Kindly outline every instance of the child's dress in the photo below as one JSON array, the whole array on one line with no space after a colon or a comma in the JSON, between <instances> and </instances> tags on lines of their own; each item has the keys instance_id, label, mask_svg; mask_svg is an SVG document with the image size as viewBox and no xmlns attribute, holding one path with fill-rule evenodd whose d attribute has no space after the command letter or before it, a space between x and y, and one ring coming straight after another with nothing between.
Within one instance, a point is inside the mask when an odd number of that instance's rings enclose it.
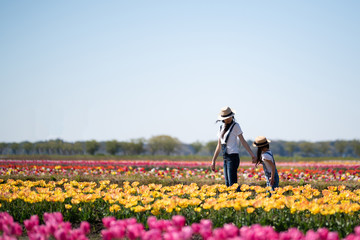
<instances>
[{"instance_id":1,"label":"child's dress","mask_svg":"<svg viewBox=\"0 0 360 240\"><path fill-rule=\"evenodd\" d=\"M275 160L271 151L272 150L269 150L261 154L262 159L262 163L265 174L267 185L271 187L274 192L275 187L276 188L279 187L279 177L278 172L276 166ZM275 167L274 185L271 185L270 180L272 171L271 170L271 166L263 159L271 160L273 163Z\"/></svg>"}]
</instances>

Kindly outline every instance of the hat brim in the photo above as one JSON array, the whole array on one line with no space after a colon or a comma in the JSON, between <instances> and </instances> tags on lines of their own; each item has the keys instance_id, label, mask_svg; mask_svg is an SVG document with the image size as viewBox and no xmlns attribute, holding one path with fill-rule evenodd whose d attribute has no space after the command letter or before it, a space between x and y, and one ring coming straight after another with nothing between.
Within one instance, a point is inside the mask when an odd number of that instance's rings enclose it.
<instances>
[{"instance_id":1,"label":"hat brim","mask_svg":"<svg viewBox=\"0 0 360 240\"><path fill-rule=\"evenodd\" d=\"M232 114L228 116L224 117L223 118L220 114L218 117L218 120L223 120L233 117L235 114L235 112L232 112Z\"/></svg>"},{"instance_id":2,"label":"hat brim","mask_svg":"<svg viewBox=\"0 0 360 240\"><path fill-rule=\"evenodd\" d=\"M272 141L268 140L266 140L268 141L263 143L257 144L254 142L253 142L252 146L257 147L262 147L270 143Z\"/></svg>"}]
</instances>

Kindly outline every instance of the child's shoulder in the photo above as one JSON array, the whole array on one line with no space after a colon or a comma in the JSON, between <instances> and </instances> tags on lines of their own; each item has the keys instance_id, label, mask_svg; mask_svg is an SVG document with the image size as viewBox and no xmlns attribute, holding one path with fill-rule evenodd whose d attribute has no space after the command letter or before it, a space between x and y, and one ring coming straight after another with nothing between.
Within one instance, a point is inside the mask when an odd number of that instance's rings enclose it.
<instances>
[{"instance_id":1,"label":"child's shoulder","mask_svg":"<svg viewBox=\"0 0 360 240\"><path fill-rule=\"evenodd\" d=\"M273 155L271 151L269 150L267 151L262 154L263 156L263 158L271 160L273 159Z\"/></svg>"}]
</instances>

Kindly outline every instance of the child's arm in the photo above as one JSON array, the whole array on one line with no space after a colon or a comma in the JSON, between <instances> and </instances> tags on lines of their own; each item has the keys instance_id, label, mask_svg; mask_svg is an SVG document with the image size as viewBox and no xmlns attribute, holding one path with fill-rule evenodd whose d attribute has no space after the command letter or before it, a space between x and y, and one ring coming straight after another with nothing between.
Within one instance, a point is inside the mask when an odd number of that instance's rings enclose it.
<instances>
[{"instance_id":1,"label":"child's arm","mask_svg":"<svg viewBox=\"0 0 360 240\"><path fill-rule=\"evenodd\" d=\"M275 174L275 166L273 162L271 160L263 158L265 159L263 159L267 164L268 162L268 164L271 168L271 173L270 184L273 185L274 185L275 179L274 180Z\"/></svg>"}]
</instances>

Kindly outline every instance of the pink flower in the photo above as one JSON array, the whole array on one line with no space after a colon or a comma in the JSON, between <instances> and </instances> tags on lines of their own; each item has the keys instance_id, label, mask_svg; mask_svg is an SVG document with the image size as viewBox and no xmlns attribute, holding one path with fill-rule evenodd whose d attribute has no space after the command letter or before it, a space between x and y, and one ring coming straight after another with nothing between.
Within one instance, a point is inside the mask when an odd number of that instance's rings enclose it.
<instances>
[{"instance_id":1,"label":"pink flower","mask_svg":"<svg viewBox=\"0 0 360 240\"><path fill-rule=\"evenodd\" d=\"M222 228L216 228L218 229L214 229L213 234L214 240L222 240L227 238L227 235L224 229Z\"/></svg>"},{"instance_id":2,"label":"pink flower","mask_svg":"<svg viewBox=\"0 0 360 240\"><path fill-rule=\"evenodd\" d=\"M111 240L113 238L112 231L108 229L104 229L106 230L102 230L101 233L103 240Z\"/></svg>"},{"instance_id":3,"label":"pink flower","mask_svg":"<svg viewBox=\"0 0 360 240\"><path fill-rule=\"evenodd\" d=\"M186 221L185 217L180 215L175 215L177 216L173 216L172 219L173 224L179 228L183 227L184 226L185 226Z\"/></svg>"},{"instance_id":4,"label":"pink flower","mask_svg":"<svg viewBox=\"0 0 360 240\"><path fill-rule=\"evenodd\" d=\"M183 227L181 231L182 233L183 238L184 240L188 240L191 239L192 235L193 235L193 231L192 227L188 226L184 226L186 227Z\"/></svg>"},{"instance_id":5,"label":"pink flower","mask_svg":"<svg viewBox=\"0 0 360 240\"><path fill-rule=\"evenodd\" d=\"M140 237L143 233L143 225L139 223L133 223L135 224L128 225L127 228L127 237L131 240L135 240L135 239Z\"/></svg>"},{"instance_id":6,"label":"pink flower","mask_svg":"<svg viewBox=\"0 0 360 240\"><path fill-rule=\"evenodd\" d=\"M82 232L82 233L86 235L86 234L90 233L90 224L88 222L85 221L81 222L80 227L80 228Z\"/></svg>"},{"instance_id":7,"label":"pink flower","mask_svg":"<svg viewBox=\"0 0 360 240\"><path fill-rule=\"evenodd\" d=\"M36 215L32 215L34 216L31 216L29 220L25 220L24 223L25 227L28 232L31 232L34 227L39 225L39 217Z\"/></svg>"},{"instance_id":8,"label":"pink flower","mask_svg":"<svg viewBox=\"0 0 360 240\"><path fill-rule=\"evenodd\" d=\"M327 238L327 240L339 240L339 237L337 232L329 232Z\"/></svg>"},{"instance_id":9,"label":"pink flower","mask_svg":"<svg viewBox=\"0 0 360 240\"><path fill-rule=\"evenodd\" d=\"M58 229L54 234L54 235L56 239L57 240L66 240L68 239L67 232L63 229Z\"/></svg>"},{"instance_id":10,"label":"pink flower","mask_svg":"<svg viewBox=\"0 0 360 240\"><path fill-rule=\"evenodd\" d=\"M313 230L309 230L306 234L305 236L305 240L320 240L319 234L317 233Z\"/></svg>"},{"instance_id":11,"label":"pink flower","mask_svg":"<svg viewBox=\"0 0 360 240\"><path fill-rule=\"evenodd\" d=\"M149 218L148 216L147 223L149 227L149 229L157 229L157 218L154 216L150 216Z\"/></svg>"},{"instance_id":12,"label":"pink flower","mask_svg":"<svg viewBox=\"0 0 360 240\"><path fill-rule=\"evenodd\" d=\"M120 224L116 224L116 225L111 226L109 230L112 234L113 237L116 238L121 238L125 237L126 230L124 226Z\"/></svg>"},{"instance_id":13,"label":"pink flower","mask_svg":"<svg viewBox=\"0 0 360 240\"><path fill-rule=\"evenodd\" d=\"M61 213L59 212L54 212L52 213L44 213L44 221L45 223L49 222L54 223L59 223L63 222L63 217Z\"/></svg>"},{"instance_id":14,"label":"pink flower","mask_svg":"<svg viewBox=\"0 0 360 240\"><path fill-rule=\"evenodd\" d=\"M193 223L191 226L192 231L195 233L199 233L201 228L201 225L198 223Z\"/></svg>"},{"instance_id":15,"label":"pink flower","mask_svg":"<svg viewBox=\"0 0 360 240\"><path fill-rule=\"evenodd\" d=\"M304 235L303 234L299 229L295 228L289 228L291 229L287 229L289 230L287 231L291 237L292 240L299 240L303 239Z\"/></svg>"},{"instance_id":16,"label":"pink flower","mask_svg":"<svg viewBox=\"0 0 360 240\"><path fill-rule=\"evenodd\" d=\"M226 233L228 238L232 238L238 236L239 232L238 226L237 228L234 224L225 224L223 227L223 228Z\"/></svg>"},{"instance_id":17,"label":"pink flower","mask_svg":"<svg viewBox=\"0 0 360 240\"><path fill-rule=\"evenodd\" d=\"M206 219L202 219L200 222L201 226L201 228L206 229L207 229L211 230L212 228L212 224L211 220Z\"/></svg>"},{"instance_id":18,"label":"pink flower","mask_svg":"<svg viewBox=\"0 0 360 240\"><path fill-rule=\"evenodd\" d=\"M114 217L104 217L102 220L103 225L107 228L110 228L111 223L114 221L116 221L116 218Z\"/></svg>"},{"instance_id":19,"label":"pink flower","mask_svg":"<svg viewBox=\"0 0 360 240\"><path fill-rule=\"evenodd\" d=\"M254 232L251 228L247 226L244 226L240 228L240 236L246 239L254 239Z\"/></svg>"},{"instance_id":20,"label":"pink flower","mask_svg":"<svg viewBox=\"0 0 360 240\"><path fill-rule=\"evenodd\" d=\"M318 233L321 240L326 240L329 232L330 231L326 228L320 228L317 230L317 234Z\"/></svg>"},{"instance_id":21,"label":"pink flower","mask_svg":"<svg viewBox=\"0 0 360 240\"><path fill-rule=\"evenodd\" d=\"M354 228L354 231L356 236L360 236L360 226L358 226Z\"/></svg>"},{"instance_id":22,"label":"pink flower","mask_svg":"<svg viewBox=\"0 0 360 240\"><path fill-rule=\"evenodd\" d=\"M145 232L144 233L142 239L145 240L161 239L162 239L161 235L161 231L158 229L150 229L149 231Z\"/></svg>"}]
</instances>

